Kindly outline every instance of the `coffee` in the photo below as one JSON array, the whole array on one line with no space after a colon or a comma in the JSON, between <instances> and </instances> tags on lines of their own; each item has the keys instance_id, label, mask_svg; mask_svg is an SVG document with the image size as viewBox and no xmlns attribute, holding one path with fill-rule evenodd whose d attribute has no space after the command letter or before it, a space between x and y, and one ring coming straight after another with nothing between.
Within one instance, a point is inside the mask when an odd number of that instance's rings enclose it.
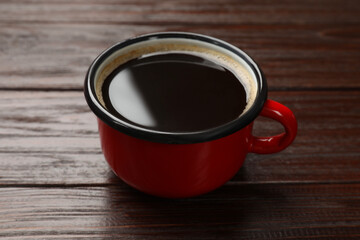
<instances>
[{"instance_id":1,"label":"coffee","mask_svg":"<svg viewBox=\"0 0 360 240\"><path fill-rule=\"evenodd\" d=\"M133 59L119 66L106 77L101 88L103 101L108 111L113 115L122 120L131 124L153 130L172 132L192 132L217 127L238 118L244 110L247 102L246 91L236 75L230 69L215 62L203 55L189 52L158 52Z\"/></svg>"}]
</instances>

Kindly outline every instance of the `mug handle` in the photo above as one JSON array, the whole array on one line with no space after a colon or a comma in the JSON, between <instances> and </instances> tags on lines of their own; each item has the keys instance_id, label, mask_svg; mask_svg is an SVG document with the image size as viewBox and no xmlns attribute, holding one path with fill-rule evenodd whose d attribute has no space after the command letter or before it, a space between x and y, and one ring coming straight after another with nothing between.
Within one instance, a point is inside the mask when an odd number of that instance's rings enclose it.
<instances>
[{"instance_id":1,"label":"mug handle","mask_svg":"<svg viewBox=\"0 0 360 240\"><path fill-rule=\"evenodd\" d=\"M297 122L295 117L291 110L285 106L275 101L271 100L267 100L265 103L260 115L261 116L273 119L279 122L284 126L285 132L278 135L267 137L258 137L251 135L250 142L250 152L261 154L275 153L283 150L291 144L295 138L297 131Z\"/></svg>"}]
</instances>

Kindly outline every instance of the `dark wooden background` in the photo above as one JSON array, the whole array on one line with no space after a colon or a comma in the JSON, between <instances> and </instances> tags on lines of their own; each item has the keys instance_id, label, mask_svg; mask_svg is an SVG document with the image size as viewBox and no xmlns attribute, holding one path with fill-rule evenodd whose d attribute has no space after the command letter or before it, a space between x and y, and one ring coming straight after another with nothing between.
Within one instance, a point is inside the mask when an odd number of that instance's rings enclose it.
<instances>
[{"instance_id":1,"label":"dark wooden background","mask_svg":"<svg viewBox=\"0 0 360 240\"><path fill-rule=\"evenodd\" d=\"M9 239L255 239L360 239L360 8L360 2L356 0L277 0L273 1L201 0L166 1L144 0L135 1L125 0L58 0L54 1L36 0L0 1L0 238ZM269 98L279 101L292 109L299 121L298 136L293 145L281 153L269 155L249 154L243 167L233 179L218 190L196 198L176 200L160 199L143 194L127 186L112 174L101 153L95 118L85 103L82 91L83 80L88 66L101 51L118 41L137 35L157 31L190 31L218 37L243 49L258 62L267 76L270 89ZM265 135L281 132L281 127L276 123L260 118L256 124L255 133Z\"/></svg>"}]
</instances>

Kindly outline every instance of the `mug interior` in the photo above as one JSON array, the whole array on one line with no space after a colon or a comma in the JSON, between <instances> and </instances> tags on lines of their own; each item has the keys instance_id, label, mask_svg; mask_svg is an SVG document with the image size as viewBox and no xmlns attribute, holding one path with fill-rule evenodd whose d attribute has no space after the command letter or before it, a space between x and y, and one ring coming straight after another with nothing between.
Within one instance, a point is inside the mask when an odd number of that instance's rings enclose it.
<instances>
[{"instance_id":1,"label":"mug interior","mask_svg":"<svg viewBox=\"0 0 360 240\"><path fill-rule=\"evenodd\" d=\"M221 40L202 35L190 33L175 33L167 32L165 33L155 33L134 38L117 44L104 51L92 64L89 69L85 82L85 96L90 107L99 118L112 127L131 136L151 141L167 143L193 143L207 141L222 137L232 133L247 125L259 114L266 99L267 92L265 79L261 71L252 59L241 50ZM220 126L213 128L195 132L162 132L140 127L121 120L111 114L106 108L103 99L101 88L106 77L118 67L133 59L159 52L178 52L195 54L199 54L232 71L244 87L246 92L247 104L242 114L232 121Z\"/></svg>"}]
</instances>

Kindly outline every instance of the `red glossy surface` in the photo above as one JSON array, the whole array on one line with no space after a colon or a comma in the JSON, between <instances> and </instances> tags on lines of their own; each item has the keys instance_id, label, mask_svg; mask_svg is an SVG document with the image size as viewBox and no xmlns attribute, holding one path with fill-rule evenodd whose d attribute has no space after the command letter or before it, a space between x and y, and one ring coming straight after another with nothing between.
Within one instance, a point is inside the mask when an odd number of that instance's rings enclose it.
<instances>
[{"instance_id":1,"label":"red glossy surface","mask_svg":"<svg viewBox=\"0 0 360 240\"><path fill-rule=\"evenodd\" d=\"M167 144L151 142L135 138L124 134L113 129L100 120L98 120L102 148L106 159L113 170L121 179L130 185L144 192L154 195L173 198L198 195L212 190L220 186L233 177L242 165L249 148L249 138L251 130L251 125L229 136L216 140L202 143L190 144Z\"/></svg>"},{"instance_id":2,"label":"red glossy surface","mask_svg":"<svg viewBox=\"0 0 360 240\"><path fill-rule=\"evenodd\" d=\"M285 106L279 103L272 100L267 100L260 114L262 116L273 119L279 122L284 126L285 132L275 136L267 137L252 137L251 146L250 151L256 153L262 154L275 153L283 150L291 144L295 138L297 133L297 122L295 117L291 110Z\"/></svg>"},{"instance_id":3,"label":"red glossy surface","mask_svg":"<svg viewBox=\"0 0 360 240\"><path fill-rule=\"evenodd\" d=\"M135 138L124 134L112 128L98 118L98 123L102 149L107 161L115 173L124 181L138 190L154 195L172 198L189 197L208 192L222 185L235 175L243 163L247 153L251 151L262 153L267 153L279 151L289 145L296 135L296 121L290 117L291 110L278 103L268 100L261 114L281 122L286 127L286 133L274 137L264 138L253 137L251 133L253 123L231 135L216 140L194 144L168 144L151 142Z\"/></svg>"}]
</instances>

